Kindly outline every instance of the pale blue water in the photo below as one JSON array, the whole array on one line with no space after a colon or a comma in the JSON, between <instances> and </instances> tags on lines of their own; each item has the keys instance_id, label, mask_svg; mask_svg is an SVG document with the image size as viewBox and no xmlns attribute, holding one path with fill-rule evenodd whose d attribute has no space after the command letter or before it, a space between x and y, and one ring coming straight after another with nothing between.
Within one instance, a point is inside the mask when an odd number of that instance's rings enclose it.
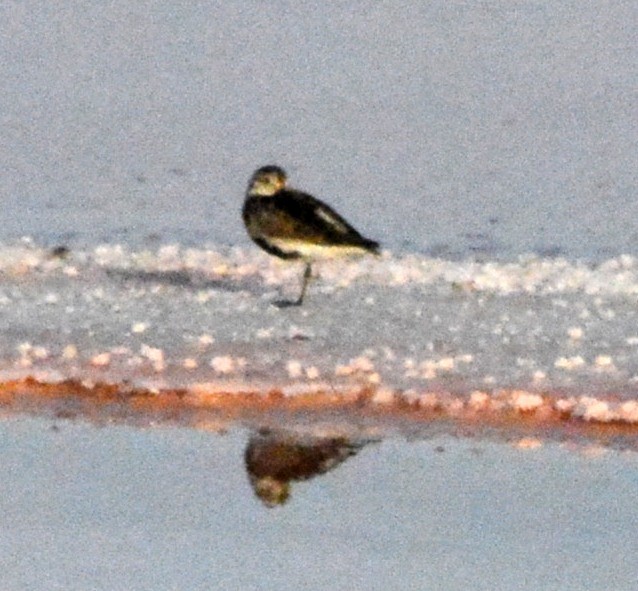
<instances>
[{"instance_id":1,"label":"pale blue water","mask_svg":"<svg viewBox=\"0 0 638 591\"><path fill-rule=\"evenodd\" d=\"M295 590L352 589L357 591L418 589L530 591L578 591L593 589L633 591L638 572L634 558L638 547L635 532L638 520L635 508L636 456L611 453L606 457L585 457L554 445L528 453L495 443L441 437L408 443L390 440L367 447L328 474L294 485L288 505L267 510L252 494L242 459L248 434L239 431L225 436L177 429L138 430L126 427L101 428L59 421L24 419L0 422L0 508L4 517L0 537L0 587L15 590L190 590L219 589L245 591L266 589Z\"/></svg>"},{"instance_id":2,"label":"pale blue water","mask_svg":"<svg viewBox=\"0 0 638 591\"><path fill-rule=\"evenodd\" d=\"M0 5L1 95L0 185L3 203L0 241L7 242L28 234L41 243L95 244L103 241L128 243L249 244L238 216L245 186L252 169L272 161L287 167L293 183L329 201L360 228L392 250L424 252L449 257L508 257L531 251L597 260L623 253L638 254L638 42L638 7L633 0L605 3L595 1L478 3L436 1L420 6L396 2L338 2L325 9L313 3L257 2L222 4L200 2L179 6L166 2L70 2L54 7L30 0Z\"/></svg>"}]
</instances>

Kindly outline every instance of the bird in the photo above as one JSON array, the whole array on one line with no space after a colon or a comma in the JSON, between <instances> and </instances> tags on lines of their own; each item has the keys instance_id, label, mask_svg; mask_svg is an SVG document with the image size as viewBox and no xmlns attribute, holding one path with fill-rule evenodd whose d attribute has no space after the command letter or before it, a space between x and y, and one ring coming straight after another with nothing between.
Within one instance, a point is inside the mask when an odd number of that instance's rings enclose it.
<instances>
[{"instance_id":1,"label":"bird","mask_svg":"<svg viewBox=\"0 0 638 591\"><path fill-rule=\"evenodd\" d=\"M356 454L371 441L356 441L343 437L317 437L267 429L262 429L251 436L245 451L245 466L253 489L258 498L268 507L276 507L285 504L289 499L291 492L291 486L294 482L305 481L329 472Z\"/></svg>"},{"instance_id":2,"label":"bird","mask_svg":"<svg viewBox=\"0 0 638 591\"><path fill-rule=\"evenodd\" d=\"M380 243L363 236L330 206L309 194L288 187L286 171L276 165L266 165L256 170L252 175L248 184L242 211L242 217L249 236L256 244L268 253L285 260L300 260L305 263L301 292L297 300L276 302L279 307L302 306L312 272L311 265L316 260L370 253L379 256Z\"/></svg>"}]
</instances>

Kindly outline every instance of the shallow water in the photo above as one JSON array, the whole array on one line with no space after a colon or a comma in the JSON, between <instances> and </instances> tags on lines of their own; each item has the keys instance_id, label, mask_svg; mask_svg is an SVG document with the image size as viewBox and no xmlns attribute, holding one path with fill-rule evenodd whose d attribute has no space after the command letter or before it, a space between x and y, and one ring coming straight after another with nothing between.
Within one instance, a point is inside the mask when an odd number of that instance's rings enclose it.
<instances>
[{"instance_id":1,"label":"shallow water","mask_svg":"<svg viewBox=\"0 0 638 591\"><path fill-rule=\"evenodd\" d=\"M4 102L1 146L3 208L0 240L8 242L27 234L46 244L92 245L103 242L139 245L164 243L248 245L239 214L246 183L254 168L273 161L288 169L293 184L327 200L363 231L392 250L427 253L447 258L516 256L526 252L601 260L621 254L637 254L638 185L636 5L632 0L604 4L571 0L476 4L437 1L418 7L390 1L372 6L354 0L325 7L295 5L283 0L216 6L205 2L177 7L165 2L68 2L59 12L30 1L3 4L0 15L7 34L0 36L0 49L5 57L0 83Z\"/></svg>"},{"instance_id":2,"label":"shallow water","mask_svg":"<svg viewBox=\"0 0 638 591\"><path fill-rule=\"evenodd\" d=\"M0 535L0 584L9 589L176 589L322 589L348 586L357 589L394 589L417 588L531 590L633 589L638 572L635 567L637 513L635 508L636 456L592 448L571 449L555 444L524 450L504 444L442 436L411 442L397 437L371 443L326 473L293 484L287 504L270 508L258 500L250 486L244 456L250 433L236 428L223 435L186 429L113 426L104 429L70 421L16 417L0 421L0 492L3 525Z\"/></svg>"}]
</instances>

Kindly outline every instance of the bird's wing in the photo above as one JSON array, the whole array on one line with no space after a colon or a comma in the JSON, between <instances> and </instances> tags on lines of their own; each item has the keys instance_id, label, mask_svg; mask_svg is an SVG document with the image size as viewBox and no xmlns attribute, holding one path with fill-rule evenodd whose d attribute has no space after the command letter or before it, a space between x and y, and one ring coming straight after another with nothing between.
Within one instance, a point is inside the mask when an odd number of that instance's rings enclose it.
<instances>
[{"instance_id":1,"label":"bird's wing","mask_svg":"<svg viewBox=\"0 0 638 591\"><path fill-rule=\"evenodd\" d=\"M369 246L370 241L366 239L340 215L329 206L308 194L296 191L286 190L279 193L273 201L273 206L277 208L278 214L282 220L285 219L291 236L303 238L308 241L325 242L336 244L359 246Z\"/></svg>"}]
</instances>

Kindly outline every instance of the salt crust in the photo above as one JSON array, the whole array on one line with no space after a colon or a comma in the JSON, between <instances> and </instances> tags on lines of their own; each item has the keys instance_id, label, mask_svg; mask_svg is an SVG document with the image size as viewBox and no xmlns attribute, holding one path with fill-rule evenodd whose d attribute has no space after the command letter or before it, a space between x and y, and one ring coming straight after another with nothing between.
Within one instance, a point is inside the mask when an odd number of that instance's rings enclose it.
<instances>
[{"instance_id":1,"label":"salt crust","mask_svg":"<svg viewBox=\"0 0 638 591\"><path fill-rule=\"evenodd\" d=\"M392 290L404 286L426 286L430 295L447 285L443 298L460 289L459 306L474 298L480 311L483 294L506 296L518 293L547 297L541 305L555 308L560 315L572 305L569 294L580 294L587 298L572 317L580 319L562 328L563 353L544 364L526 350L515 353L513 366L528 374L529 381L550 390L557 375L624 379L630 385L636 372L623 370L632 359L629 349L618 354L595 348L610 323L620 318L615 298L633 299L638 292L638 268L633 257L624 255L596 265L530 256L509 263L438 260L416 255L394 255L386 252L380 260L343 264L329 262L321 266L321 283L338 295L340 289L349 289L357 282ZM136 252L119 245L101 245L90 251L74 251L68 259L52 258L48 250L27 242L0 247L0 306L19 312L22 299L30 297L57 317L76 314L79 309L108 315L121 314L127 301L114 299L117 295L132 299L164 294L167 285L139 281L112 293L110 274L128 272L130 277L148 277L155 273L180 272L210 283L227 279L236 283L258 277L263 284L280 284L299 278L296 266L281 264L251 249L192 249L174 245ZM343 362L335 355L332 367L304 358L281 356L282 376L293 381L287 392L316 391L321 375L336 379L337 386L347 382L374 387L373 402L388 404L402 399L423 409L442 409L451 416L466 412L510 412L533 413L548 408L588 421L638 423L638 401L591 396L547 397L529 390L498 390L499 379L486 372L474 379L474 386L481 383L491 386L456 396L427 391L423 384L438 384L480 366L480 350L448 351L431 337L410 357L379 342ZM23 333L11 346L15 354L0 361L0 371L21 375L66 376L65 372L92 371L126 379L150 367L156 378L145 377L151 387L160 392L162 383L173 384L175 368L191 372L196 380L207 367L218 378L241 380L248 368L258 371L251 359L224 351L227 335L208 332L190 338L191 349L183 348L178 356L153 341L156 330L164 328L161 316L129 316L121 340L97 347L87 347L84 341L60 336L40 342ZM260 303L263 323L252 329L253 336L267 346L284 338L299 343L324 338L322 326L306 322L307 311L302 309L288 328L267 324L283 312L263 306L258 297L240 291L235 297L239 308ZM505 301L498 323L475 328L497 337L504 349L513 344L512 314ZM202 303L214 313L215 289L183 290L194 301L202 294ZM432 313L429 322L433 325L449 323L448 334L459 333L454 319ZM388 368L411 382L409 389L396 389L388 375ZM66 298L65 286L85 281L75 300ZM631 333L622 335L622 344L629 348L638 344L638 337ZM362 296L363 306L376 308L379 297ZM531 314L530 327L534 327L534 307L525 312ZM49 282L38 292L38 284L45 278ZM421 318L424 310L416 308L414 318ZM329 379L328 388L336 387ZM145 344L138 340L144 334Z\"/></svg>"},{"instance_id":2,"label":"salt crust","mask_svg":"<svg viewBox=\"0 0 638 591\"><path fill-rule=\"evenodd\" d=\"M410 254L396 255L386 253L373 264L366 260L346 265L335 262L326 262L321 269L322 278L328 283L349 284L364 277L367 282L398 286L413 284L437 284L442 282L463 286L471 291L484 291L504 294L519 293L554 294L580 291L592 295L638 295L638 268L634 257L625 254L596 265L559 259L545 259L532 255L520 256L517 262L497 262L449 261ZM175 244L162 246L155 251L132 251L122 245L101 245L88 252L73 252L73 263L51 257L48 250L27 241L20 244L0 246L0 270L10 276L33 272L60 272L75 276L84 265L152 272L184 271L204 273L219 277L247 277L258 273L269 283L280 284L282 280L298 273L291 266L269 259L253 249L229 248L216 250L185 248ZM581 338L576 329L569 338Z\"/></svg>"}]
</instances>

